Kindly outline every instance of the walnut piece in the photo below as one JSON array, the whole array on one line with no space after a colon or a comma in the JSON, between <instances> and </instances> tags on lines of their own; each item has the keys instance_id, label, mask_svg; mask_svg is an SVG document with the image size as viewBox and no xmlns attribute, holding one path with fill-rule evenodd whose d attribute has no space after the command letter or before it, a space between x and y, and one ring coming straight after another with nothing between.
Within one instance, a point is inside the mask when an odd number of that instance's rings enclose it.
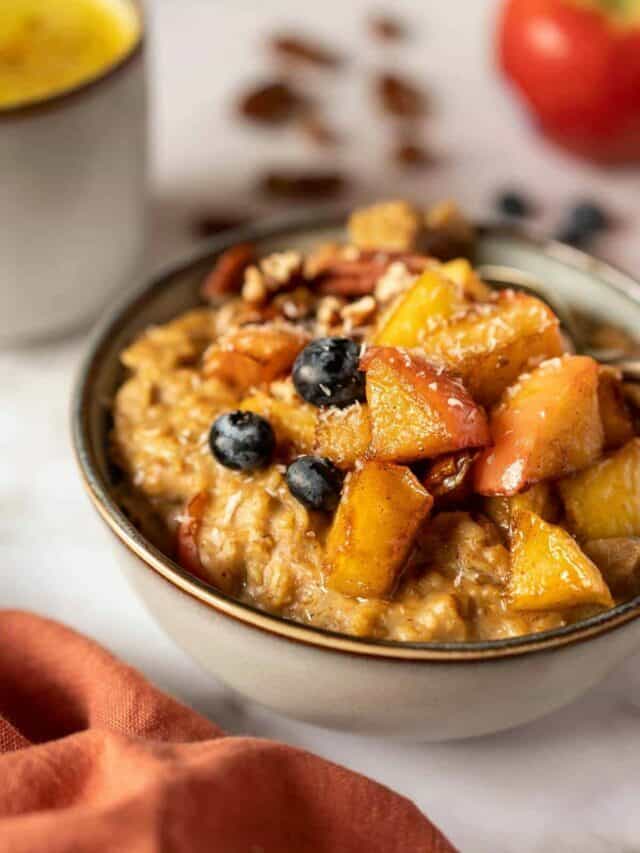
<instances>
[{"instance_id":1,"label":"walnut piece","mask_svg":"<svg viewBox=\"0 0 640 853\"><path fill-rule=\"evenodd\" d=\"M302 255L296 251L289 250L281 252L274 253L261 260L259 265L265 281L267 288L272 291L278 291L290 283L295 276L301 273L302 267Z\"/></svg>"},{"instance_id":2,"label":"walnut piece","mask_svg":"<svg viewBox=\"0 0 640 853\"><path fill-rule=\"evenodd\" d=\"M343 307L340 313L345 327L345 331L365 325L372 319L377 310L377 303L373 296L367 295L354 302L350 303Z\"/></svg>"},{"instance_id":3,"label":"walnut piece","mask_svg":"<svg viewBox=\"0 0 640 853\"><path fill-rule=\"evenodd\" d=\"M360 249L384 249L394 251L407 251L414 248L422 226L421 215L408 203L401 201L391 201L356 210L350 217L348 227L351 242Z\"/></svg>"}]
</instances>

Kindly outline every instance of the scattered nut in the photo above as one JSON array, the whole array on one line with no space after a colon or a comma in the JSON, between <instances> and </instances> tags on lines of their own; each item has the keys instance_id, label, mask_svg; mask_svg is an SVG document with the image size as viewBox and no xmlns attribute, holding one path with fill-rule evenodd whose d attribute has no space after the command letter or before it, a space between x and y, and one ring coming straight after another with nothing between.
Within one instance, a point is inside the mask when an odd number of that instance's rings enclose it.
<instances>
[{"instance_id":1,"label":"scattered nut","mask_svg":"<svg viewBox=\"0 0 640 853\"><path fill-rule=\"evenodd\" d=\"M384 303L389 302L408 289L408 288L415 279L415 275L411 273L403 262L395 261L389 265L386 271L379 279L375 288L375 297L378 302Z\"/></svg>"},{"instance_id":2,"label":"scattered nut","mask_svg":"<svg viewBox=\"0 0 640 853\"><path fill-rule=\"evenodd\" d=\"M366 295L356 301L346 305L342 309L340 313L342 319L345 325L345 330L349 331L353 328L365 325L370 321L377 310L377 303L373 296Z\"/></svg>"},{"instance_id":3,"label":"scattered nut","mask_svg":"<svg viewBox=\"0 0 640 853\"><path fill-rule=\"evenodd\" d=\"M283 200L304 202L335 197L343 193L347 186L347 181L343 175L335 171L321 172L315 171L280 170L268 172L259 179L259 189L266 195Z\"/></svg>"},{"instance_id":4,"label":"scattered nut","mask_svg":"<svg viewBox=\"0 0 640 853\"><path fill-rule=\"evenodd\" d=\"M382 41L395 41L403 39L406 35L406 29L403 23L397 19L385 14L376 14L369 19L369 30L374 37Z\"/></svg>"},{"instance_id":5,"label":"scattered nut","mask_svg":"<svg viewBox=\"0 0 640 853\"><path fill-rule=\"evenodd\" d=\"M306 279L313 279L326 270L336 259L339 255L340 251L340 246L335 243L326 243L313 247L305 259L303 269L303 274Z\"/></svg>"},{"instance_id":6,"label":"scattered nut","mask_svg":"<svg viewBox=\"0 0 640 853\"><path fill-rule=\"evenodd\" d=\"M400 251L406 251L413 248L422 226L420 214L407 203L402 201L389 201L355 211L349 218L348 229L351 242L359 248L384 249Z\"/></svg>"},{"instance_id":7,"label":"scattered nut","mask_svg":"<svg viewBox=\"0 0 640 853\"><path fill-rule=\"evenodd\" d=\"M345 301L334 296L326 296L320 300L317 307L316 318L318 326L327 331L339 324L341 316L341 311L345 305Z\"/></svg>"},{"instance_id":8,"label":"scattered nut","mask_svg":"<svg viewBox=\"0 0 640 853\"><path fill-rule=\"evenodd\" d=\"M221 254L212 270L203 283L200 294L206 299L210 299L237 291L241 289L245 269L254 261L256 254L255 246L251 244L239 244L232 247Z\"/></svg>"},{"instance_id":9,"label":"scattered nut","mask_svg":"<svg viewBox=\"0 0 640 853\"><path fill-rule=\"evenodd\" d=\"M266 300L268 292L262 272L255 266L253 265L248 267L245 271L244 283L242 287L242 299L246 302L257 304L261 304Z\"/></svg>"},{"instance_id":10,"label":"scattered nut","mask_svg":"<svg viewBox=\"0 0 640 853\"><path fill-rule=\"evenodd\" d=\"M303 260L301 254L295 251L275 252L260 261L260 269L264 277L264 282L269 290L276 291L281 289L292 281L294 277L301 273Z\"/></svg>"},{"instance_id":11,"label":"scattered nut","mask_svg":"<svg viewBox=\"0 0 640 853\"><path fill-rule=\"evenodd\" d=\"M300 62L327 68L337 68L342 64L343 60L338 54L305 37L281 34L273 36L270 40L271 50L279 57L288 61Z\"/></svg>"},{"instance_id":12,"label":"scattered nut","mask_svg":"<svg viewBox=\"0 0 640 853\"><path fill-rule=\"evenodd\" d=\"M374 79L374 88L377 99L383 111L390 115L403 118L418 118L424 115L426 111L426 98L424 94L416 85L400 75L390 72L382 72Z\"/></svg>"},{"instance_id":13,"label":"scattered nut","mask_svg":"<svg viewBox=\"0 0 640 853\"><path fill-rule=\"evenodd\" d=\"M260 124L281 124L289 120L296 111L302 106L304 99L285 82L275 81L252 89L240 98L237 109L244 118Z\"/></svg>"}]
</instances>

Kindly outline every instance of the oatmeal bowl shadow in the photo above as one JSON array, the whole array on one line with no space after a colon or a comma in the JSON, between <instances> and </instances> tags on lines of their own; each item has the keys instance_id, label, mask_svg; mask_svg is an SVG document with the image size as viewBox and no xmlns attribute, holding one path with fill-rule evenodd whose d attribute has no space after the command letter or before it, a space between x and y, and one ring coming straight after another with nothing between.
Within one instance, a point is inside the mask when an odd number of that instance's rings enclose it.
<instances>
[{"instance_id":1,"label":"oatmeal bowl shadow","mask_svg":"<svg viewBox=\"0 0 640 853\"><path fill-rule=\"evenodd\" d=\"M640 596L573 625L534 634L484 642L402 642L354 637L295 622L236 600L183 569L144 535L121 506L119 474L109 461L110 405L124 375L118 356L146 327L164 323L199 304L200 284L218 255L234 244L252 242L263 253L291 248L308 249L312 244L342 238L343 216L329 212L257 225L221 235L190 259L154 278L116 305L94 333L75 388L72 417L73 440L78 467L91 501L110 530L115 556L136 593L164 630L209 673L243 696L280 713L324 727L425 741L439 741L492 733L529 722L571 702L591 688L640 645ZM477 264L511 266L541 280L565 302L632 332L640 326L640 285L625 274L577 250L496 227L481 227L474 251Z\"/></svg>"}]
</instances>

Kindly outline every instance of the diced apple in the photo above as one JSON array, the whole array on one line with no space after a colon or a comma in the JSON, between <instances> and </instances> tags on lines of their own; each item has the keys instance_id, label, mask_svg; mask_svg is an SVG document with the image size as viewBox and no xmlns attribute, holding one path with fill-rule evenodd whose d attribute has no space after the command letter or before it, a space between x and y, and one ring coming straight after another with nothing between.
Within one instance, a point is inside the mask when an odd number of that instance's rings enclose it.
<instances>
[{"instance_id":1,"label":"diced apple","mask_svg":"<svg viewBox=\"0 0 640 853\"><path fill-rule=\"evenodd\" d=\"M625 598L630 598L640 593L640 537L619 537L617 538L590 540L582 546L585 553L598 567L611 591L618 596Z\"/></svg>"},{"instance_id":2,"label":"diced apple","mask_svg":"<svg viewBox=\"0 0 640 853\"><path fill-rule=\"evenodd\" d=\"M515 381L523 371L545 359L560 355L564 349L560 333L558 319L543 302L527 294L504 291L492 302L477 304L433 330L421 340L420 347L427 355L437 358L461 376L473 397L484 405L490 405L498 400L504 390Z\"/></svg>"},{"instance_id":3,"label":"diced apple","mask_svg":"<svg viewBox=\"0 0 640 853\"><path fill-rule=\"evenodd\" d=\"M507 538L510 536L513 516L520 510L527 510L536 514L546 521L554 523L558 518L560 513L559 500L548 480L535 484L521 493L510 496L497 496L484 497L483 508L485 512L500 528Z\"/></svg>"},{"instance_id":4,"label":"diced apple","mask_svg":"<svg viewBox=\"0 0 640 853\"><path fill-rule=\"evenodd\" d=\"M581 540L587 540L618 537L640 536L640 438L635 438L622 448L583 471L561 481L558 485L570 526Z\"/></svg>"},{"instance_id":5,"label":"diced apple","mask_svg":"<svg viewBox=\"0 0 640 853\"><path fill-rule=\"evenodd\" d=\"M593 359L583 356L565 356L545 362L506 391L502 400L491 413L490 425L494 446L483 452L475 465L475 490L481 494L512 495L541 480L560 477L586 467L595 461L603 449L603 432L598 403L598 366Z\"/></svg>"},{"instance_id":6,"label":"diced apple","mask_svg":"<svg viewBox=\"0 0 640 853\"><path fill-rule=\"evenodd\" d=\"M263 391L258 390L242 400L238 408L243 410L256 412L264 417L269 421L275 432L277 446L285 449L289 449L301 454L311 453L314 445L317 412L316 408L299 400L291 401L279 399Z\"/></svg>"},{"instance_id":7,"label":"diced apple","mask_svg":"<svg viewBox=\"0 0 640 853\"><path fill-rule=\"evenodd\" d=\"M331 588L351 597L382 598L391 594L409 555L420 527L430 511L433 500L409 468L388 463L368 462L349 475L327 540L326 557L327 584Z\"/></svg>"},{"instance_id":8,"label":"diced apple","mask_svg":"<svg viewBox=\"0 0 640 853\"><path fill-rule=\"evenodd\" d=\"M315 453L329 459L342 469L351 469L357 461L363 459L367 453L371 440L371 430L367 405L356 404L345 409L329 408L319 410L315 429Z\"/></svg>"},{"instance_id":9,"label":"diced apple","mask_svg":"<svg viewBox=\"0 0 640 853\"><path fill-rule=\"evenodd\" d=\"M605 440L605 449L611 449L620 447L632 439L634 435L633 423L625 401L622 381L620 372L614 368L601 365L599 373L598 395L599 399L600 413L603 425Z\"/></svg>"},{"instance_id":10,"label":"diced apple","mask_svg":"<svg viewBox=\"0 0 640 853\"><path fill-rule=\"evenodd\" d=\"M375 458L386 461L409 462L467 448L482 447L489 443L490 437L485 413L473 400L459 381L415 354L388 347L372 347L367 350L361 360L361 367L366 373L366 390L372 429L371 453Z\"/></svg>"},{"instance_id":11,"label":"diced apple","mask_svg":"<svg viewBox=\"0 0 640 853\"><path fill-rule=\"evenodd\" d=\"M467 297L476 301L484 302L489 300L494 292L490 287L483 282L474 270L470 262L465 258L458 258L441 265L440 272L459 286Z\"/></svg>"},{"instance_id":12,"label":"diced apple","mask_svg":"<svg viewBox=\"0 0 640 853\"><path fill-rule=\"evenodd\" d=\"M208 348L203 357L203 372L207 375L214 375L239 389L245 389L268 382L286 373L291 367L301 349L305 346L309 339L308 335L299 329L288 326L275 324L262 326L244 326L229 332Z\"/></svg>"},{"instance_id":13,"label":"diced apple","mask_svg":"<svg viewBox=\"0 0 640 853\"><path fill-rule=\"evenodd\" d=\"M526 510L518 510L513 517L512 549L511 564L512 570L509 589L512 608L521 611L558 610L587 605L614 606L612 596L598 568L581 550L569 533L561 527L549 524L534 513Z\"/></svg>"},{"instance_id":14,"label":"diced apple","mask_svg":"<svg viewBox=\"0 0 640 853\"><path fill-rule=\"evenodd\" d=\"M436 323L450 316L463 305L462 288L437 271L427 269L400 298L385 320L375 339L376 344L401 347L414 347L419 345L420 341Z\"/></svg>"}]
</instances>

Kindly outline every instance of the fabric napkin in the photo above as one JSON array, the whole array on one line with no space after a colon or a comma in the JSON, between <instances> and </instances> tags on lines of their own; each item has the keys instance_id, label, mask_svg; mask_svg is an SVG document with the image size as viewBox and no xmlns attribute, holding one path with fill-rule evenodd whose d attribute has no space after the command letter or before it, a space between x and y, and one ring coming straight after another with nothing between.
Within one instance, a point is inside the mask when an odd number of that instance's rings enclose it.
<instances>
[{"instance_id":1,"label":"fabric napkin","mask_svg":"<svg viewBox=\"0 0 640 853\"><path fill-rule=\"evenodd\" d=\"M455 849L412 803L380 785L301 750L255 738L226 736L217 726L153 687L147 680L94 643L59 624L29 613L0 611L0 853L165 853L361 853L449 853Z\"/></svg>"}]
</instances>

